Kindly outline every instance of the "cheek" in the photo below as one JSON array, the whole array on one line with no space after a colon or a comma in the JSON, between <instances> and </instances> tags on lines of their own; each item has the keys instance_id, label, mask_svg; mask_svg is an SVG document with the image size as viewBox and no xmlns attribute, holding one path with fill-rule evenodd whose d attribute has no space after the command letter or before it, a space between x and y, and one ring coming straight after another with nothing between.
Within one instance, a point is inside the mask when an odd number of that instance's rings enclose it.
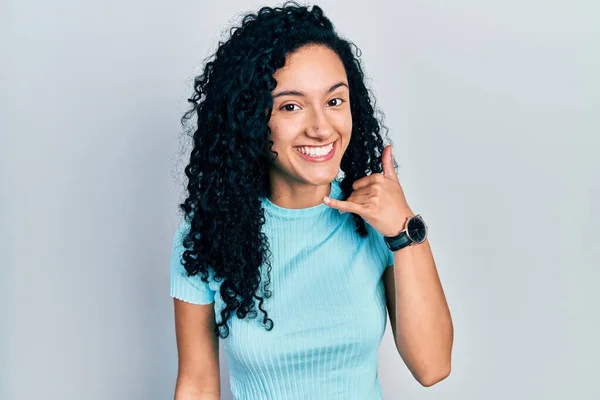
<instances>
[{"instance_id":1,"label":"cheek","mask_svg":"<svg viewBox=\"0 0 600 400\"><path fill-rule=\"evenodd\" d=\"M278 123L272 118L269 122L268 125L270 131L269 138L270 140L274 142L273 144L273 148L277 147L276 146L279 141L280 133L280 124Z\"/></svg>"},{"instance_id":2,"label":"cheek","mask_svg":"<svg viewBox=\"0 0 600 400\"><path fill-rule=\"evenodd\" d=\"M336 125L336 129L343 135L348 136L351 134L353 125L352 118L350 114L345 115L341 116L340 117L337 121Z\"/></svg>"},{"instance_id":3,"label":"cheek","mask_svg":"<svg viewBox=\"0 0 600 400\"><path fill-rule=\"evenodd\" d=\"M278 119L273 119L269 122L269 126L271 133L270 139L274 142L274 149L277 145L284 146L288 143L293 142L301 130L297 122L277 120Z\"/></svg>"},{"instance_id":4,"label":"cheek","mask_svg":"<svg viewBox=\"0 0 600 400\"><path fill-rule=\"evenodd\" d=\"M351 118L350 118L348 123L347 124L346 131L348 135L351 135L352 130L353 126L353 123Z\"/></svg>"},{"instance_id":5,"label":"cheek","mask_svg":"<svg viewBox=\"0 0 600 400\"><path fill-rule=\"evenodd\" d=\"M285 135L285 131L280 124L275 124L270 126L271 130L271 134L270 134L269 138L273 143L271 147L272 150L279 153L280 153L282 148L283 150L286 146L287 139ZM267 141L267 147L269 145Z\"/></svg>"}]
</instances>

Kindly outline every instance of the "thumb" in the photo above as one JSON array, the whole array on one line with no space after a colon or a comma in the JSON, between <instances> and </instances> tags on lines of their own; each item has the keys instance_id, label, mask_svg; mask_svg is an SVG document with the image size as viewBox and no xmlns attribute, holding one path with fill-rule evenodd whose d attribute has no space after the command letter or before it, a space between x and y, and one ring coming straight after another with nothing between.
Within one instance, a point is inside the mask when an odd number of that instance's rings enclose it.
<instances>
[{"instance_id":1,"label":"thumb","mask_svg":"<svg viewBox=\"0 0 600 400\"><path fill-rule=\"evenodd\" d=\"M391 178L398 179L394 168L392 157L392 145L387 145L384 149L382 156L383 175L387 178Z\"/></svg>"}]
</instances>

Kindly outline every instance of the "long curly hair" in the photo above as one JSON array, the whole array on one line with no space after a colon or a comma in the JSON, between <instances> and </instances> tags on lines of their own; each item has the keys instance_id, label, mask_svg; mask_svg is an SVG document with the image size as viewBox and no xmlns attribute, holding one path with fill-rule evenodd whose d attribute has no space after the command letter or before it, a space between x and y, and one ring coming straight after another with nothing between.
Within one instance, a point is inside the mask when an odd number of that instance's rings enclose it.
<instances>
[{"instance_id":1,"label":"long curly hair","mask_svg":"<svg viewBox=\"0 0 600 400\"><path fill-rule=\"evenodd\" d=\"M348 80L353 127L349 144L339 166L344 175L340 182L344 201L350 196L354 181L372 173L382 173L383 132L387 135L387 130L376 116L374 103L364 81L364 73L359 60L360 48L339 36L321 8L313 4L312 8L287 1L282 7L263 7L256 13L245 14L239 27L231 28L228 40L220 43L217 49L206 61L203 73L194 79L194 93L188 101L193 104L181 119L182 125L193 116L197 116L195 130L191 134L193 143L189 163L185 168L188 196L180 207L191 227L183 241L185 249L181 260L189 276L200 274L201 281L208 282L209 269L213 269L215 281L220 282L220 294L225 305L215 326L215 333L224 339L229 335L228 320L234 311L239 319L257 317L255 299L262 314L262 323L268 332L275 324L263 307L264 299L272 296L269 288L271 267L268 237L260 230L266 218L260 198L271 196L268 176L269 168L277 153L273 151L268 124L273 105L272 93L277 83L272 74L285 65L287 55L303 46L313 44L323 45L334 51L343 62ZM363 237L369 235L365 222L359 215L353 214L357 233ZM264 297L259 295L260 267L265 264L268 269L263 288Z\"/></svg>"}]
</instances>

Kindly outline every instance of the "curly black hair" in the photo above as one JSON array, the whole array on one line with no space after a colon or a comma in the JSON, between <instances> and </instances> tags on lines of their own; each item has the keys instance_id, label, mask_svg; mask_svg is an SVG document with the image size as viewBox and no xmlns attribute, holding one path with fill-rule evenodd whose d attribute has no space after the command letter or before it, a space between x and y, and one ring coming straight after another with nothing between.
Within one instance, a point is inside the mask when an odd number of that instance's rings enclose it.
<instances>
[{"instance_id":1,"label":"curly black hair","mask_svg":"<svg viewBox=\"0 0 600 400\"><path fill-rule=\"evenodd\" d=\"M270 297L270 254L268 238L261 230L266 218L260 197L270 197L269 167L277 153L273 151L268 124L273 106L272 91L276 88L275 72L285 65L287 55L306 45L323 45L334 51L343 62L348 80L353 127L349 144L339 166L344 176L340 183L343 201L350 197L354 181L372 173L382 173L383 131L387 139L387 130L376 116L374 103L364 81L364 73L359 60L361 50L351 42L340 37L320 7L314 4L312 8L288 1L281 7L263 7L256 13L245 14L239 27L230 28L229 36L206 61L203 73L194 79L194 93L188 101L193 104L181 119L182 125L195 114L197 123L192 134L193 147L185 173L188 179L187 190L190 194L180 206L191 229L183 241L185 249L181 260L189 276L200 274L201 280L208 283L209 269L214 271L213 279L220 283L220 294L226 306L220 312L221 320L215 324L215 333L224 339L229 335L228 320L233 311L239 319L257 317L255 298L262 313L263 326L270 332L274 324L263 307L264 298ZM357 233L363 237L369 235L364 219L353 213ZM267 277L263 289L264 297L257 294L261 278L260 268L263 263L267 266Z\"/></svg>"}]
</instances>

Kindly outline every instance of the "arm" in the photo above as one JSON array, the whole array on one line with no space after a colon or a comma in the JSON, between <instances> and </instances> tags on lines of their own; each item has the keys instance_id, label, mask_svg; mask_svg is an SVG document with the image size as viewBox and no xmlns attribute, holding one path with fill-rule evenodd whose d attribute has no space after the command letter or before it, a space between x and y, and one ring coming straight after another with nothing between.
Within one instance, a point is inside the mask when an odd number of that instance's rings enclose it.
<instances>
[{"instance_id":1,"label":"arm","mask_svg":"<svg viewBox=\"0 0 600 400\"><path fill-rule=\"evenodd\" d=\"M383 274L388 309L397 349L413 375L423 386L431 386L449 375L451 367L451 355L453 340L453 325L428 241L395 251L388 262L389 266ZM353 192L345 201L323 197L324 204L343 212L350 212L358 214L383 236L396 236L401 231L397 228L406 221L408 215L414 215L408 204L394 168L391 144L384 148L382 155L383 173L374 173L356 180L352 185Z\"/></svg>"},{"instance_id":2,"label":"arm","mask_svg":"<svg viewBox=\"0 0 600 400\"><path fill-rule=\"evenodd\" d=\"M383 278L386 290L387 306L396 346L403 360L415 378L424 386L431 386L447 377L451 369L451 356L453 341L453 326L449 310L438 275L428 240L420 244L415 244L393 252L394 265L385 269Z\"/></svg>"},{"instance_id":3,"label":"arm","mask_svg":"<svg viewBox=\"0 0 600 400\"><path fill-rule=\"evenodd\" d=\"M178 372L174 400L220 400L219 350L219 341L213 330L215 324L214 303L206 304L192 304L174 298L175 325L178 357Z\"/></svg>"}]
</instances>

